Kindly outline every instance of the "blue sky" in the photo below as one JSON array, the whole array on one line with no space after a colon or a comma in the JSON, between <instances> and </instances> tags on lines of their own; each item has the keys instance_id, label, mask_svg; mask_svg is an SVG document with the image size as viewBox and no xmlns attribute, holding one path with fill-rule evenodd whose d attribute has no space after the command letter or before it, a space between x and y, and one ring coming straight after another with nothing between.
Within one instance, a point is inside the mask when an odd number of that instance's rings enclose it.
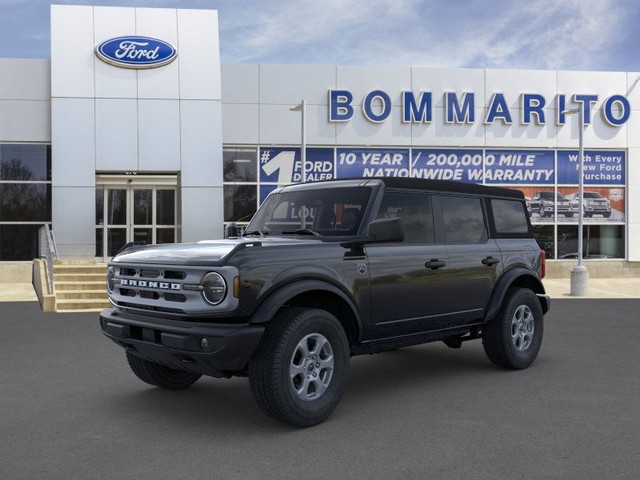
<instances>
[{"instance_id":1,"label":"blue sky","mask_svg":"<svg viewBox=\"0 0 640 480\"><path fill-rule=\"evenodd\" d=\"M438 0L355 0L257 1L228 0L222 1L115 0L90 2L64 1L55 3L184 8L214 8L219 10L222 62L427 66L444 67L640 71L640 2L636 0L510 0ZM0 58L49 58L49 2L41 0L0 0Z\"/></svg>"}]
</instances>

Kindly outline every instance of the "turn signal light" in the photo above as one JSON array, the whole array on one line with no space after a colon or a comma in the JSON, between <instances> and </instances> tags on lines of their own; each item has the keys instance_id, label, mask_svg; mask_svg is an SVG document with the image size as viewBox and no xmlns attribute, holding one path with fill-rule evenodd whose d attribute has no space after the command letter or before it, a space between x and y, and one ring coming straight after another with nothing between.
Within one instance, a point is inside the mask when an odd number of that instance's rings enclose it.
<instances>
[{"instance_id":1,"label":"turn signal light","mask_svg":"<svg viewBox=\"0 0 640 480\"><path fill-rule=\"evenodd\" d=\"M541 250L541 278L544 278L546 273L546 252L543 250Z\"/></svg>"}]
</instances>

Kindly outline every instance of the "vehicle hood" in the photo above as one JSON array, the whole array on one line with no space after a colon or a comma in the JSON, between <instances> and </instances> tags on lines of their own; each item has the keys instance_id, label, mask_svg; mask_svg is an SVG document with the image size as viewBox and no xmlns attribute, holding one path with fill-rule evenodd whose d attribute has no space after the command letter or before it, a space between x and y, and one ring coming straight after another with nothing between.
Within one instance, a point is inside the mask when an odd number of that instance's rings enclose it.
<instances>
[{"instance_id":1,"label":"vehicle hood","mask_svg":"<svg viewBox=\"0 0 640 480\"><path fill-rule=\"evenodd\" d=\"M118 264L142 264L177 265L220 265L225 263L238 252L247 248L265 248L279 246L286 246L302 244L318 244L323 242L316 238L292 236L285 237L274 237L268 238L242 237L219 240L208 240L195 243L135 246L127 249L113 258L111 263Z\"/></svg>"}]
</instances>

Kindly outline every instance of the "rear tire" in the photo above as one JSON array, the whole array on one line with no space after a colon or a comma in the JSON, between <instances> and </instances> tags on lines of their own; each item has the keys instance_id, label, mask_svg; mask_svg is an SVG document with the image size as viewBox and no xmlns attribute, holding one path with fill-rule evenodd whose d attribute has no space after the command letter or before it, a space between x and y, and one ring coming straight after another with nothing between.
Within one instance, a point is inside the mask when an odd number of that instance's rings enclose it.
<instances>
[{"instance_id":1,"label":"rear tire","mask_svg":"<svg viewBox=\"0 0 640 480\"><path fill-rule=\"evenodd\" d=\"M126 355L129 366L135 375L144 382L154 386L175 390L187 388L199 379L202 375L184 370L174 369L143 359L128 351L127 350Z\"/></svg>"},{"instance_id":2,"label":"rear tire","mask_svg":"<svg viewBox=\"0 0 640 480\"><path fill-rule=\"evenodd\" d=\"M260 408L269 416L286 423L301 427L313 426L325 420L334 410L339 402L347 383L350 357L349 344L343 328L335 316L323 309L289 308L278 314L269 324L259 346L249 364L249 380L252 393Z\"/></svg>"},{"instance_id":3,"label":"rear tire","mask_svg":"<svg viewBox=\"0 0 640 480\"><path fill-rule=\"evenodd\" d=\"M517 369L527 368L536 358L542 343L543 331L543 314L541 306L534 292L525 288L510 288L504 298L502 307L496 318L486 324L482 331L483 345L486 354L493 363L504 368Z\"/></svg>"}]
</instances>

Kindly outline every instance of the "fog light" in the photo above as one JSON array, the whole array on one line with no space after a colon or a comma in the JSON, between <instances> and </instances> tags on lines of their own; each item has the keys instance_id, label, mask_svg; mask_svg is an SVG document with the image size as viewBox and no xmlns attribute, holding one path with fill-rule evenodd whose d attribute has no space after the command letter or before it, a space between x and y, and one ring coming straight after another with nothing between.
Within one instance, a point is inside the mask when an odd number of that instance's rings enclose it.
<instances>
[{"instance_id":1,"label":"fog light","mask_svg":"<svg viewBox=\"0 0 640 480\"><path fill-rule=\"evenodd\" d=\"M200 343L201 349L206 350L208 347L208 342L207 338L202 337Z\"/></svg>"}]
</instances>

